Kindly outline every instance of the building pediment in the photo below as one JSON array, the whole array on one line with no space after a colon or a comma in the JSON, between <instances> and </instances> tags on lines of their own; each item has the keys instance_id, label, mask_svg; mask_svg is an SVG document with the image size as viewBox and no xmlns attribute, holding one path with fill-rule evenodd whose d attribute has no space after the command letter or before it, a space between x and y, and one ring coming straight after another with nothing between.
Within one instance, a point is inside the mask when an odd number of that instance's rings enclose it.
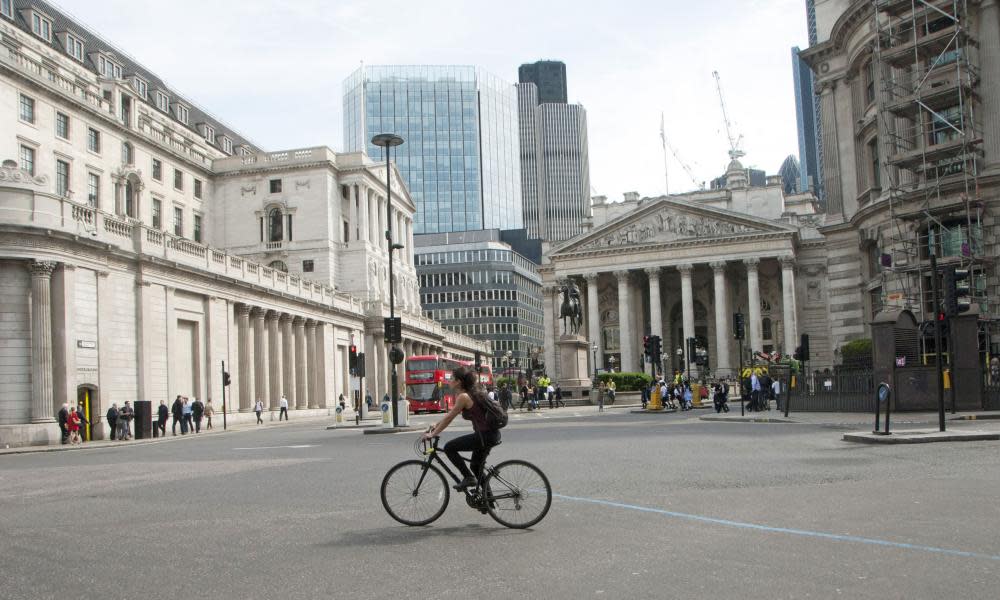
<instances>
[{"instance_id":1,"label":"building pediment","mask_svg":"<svg viewBox=\"0 0 1000 600\"><path fill-rule=\"evenodd\" d=\"M675 243L696 242L703 243L714 239L723 240L764 235L793 235L798 229L787 224L756 219L749 215L664 197L607 223L587 234L571 240L553 252L553 257L581 252L597 251L623 247L650 246Z\"/></svg>"}]
</instances>

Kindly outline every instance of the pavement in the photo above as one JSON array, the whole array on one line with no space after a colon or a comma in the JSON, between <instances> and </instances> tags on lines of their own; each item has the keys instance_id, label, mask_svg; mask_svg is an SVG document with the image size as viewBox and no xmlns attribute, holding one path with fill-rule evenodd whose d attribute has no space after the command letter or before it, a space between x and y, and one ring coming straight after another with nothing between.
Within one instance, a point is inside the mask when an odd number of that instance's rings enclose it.
<instances>
[{"instance_id":1,"label":"pavement","mask_svg":"<svg viewBox=\"0 0 1000 600\"><path fill-rule=\"evenodd\" d=\"M993 431L971 430L962 428L943 431L936 429L914 429L894 430L890 428L890 434L878 433L870 431L843 434L843 441L872 444L911 444L953 442L970 442L992 440L1000 440L1000 431Z\"/></svg>"},{"instance_id":2,"label":"pavement","mask_svg":"<svg viewBox=\"0 0 1000 600\"><path fill-rule=\"evenodd\" d=\"M586 598L994 598L1000 582L1000 520L995 518L1000 479L996 463L1000 441L910 446L874 446L843 443L839 427L805 422L788 425L704 421L687 413L652 417L621 410L570 415L570 409L513 415L489 461L520 458L534 462L547 474L555 494L549 515L532 530L511 531L468 507L455 495L442 518L429 527L402 527L385 514L379 498L380 480L393 463L414 458L414 433L365 437L359 430L326 430L327 422L294 422L227 434L188 436L172 443L115 445L87 451L47 452L0 456L0 598L320 598ZM979 421L955 424L955 429L1000 426ZM455 422L444 437L470 431L466 424ZM441 417L421 414L410 422L429 423Z\"/></svg>"}]
</instances>

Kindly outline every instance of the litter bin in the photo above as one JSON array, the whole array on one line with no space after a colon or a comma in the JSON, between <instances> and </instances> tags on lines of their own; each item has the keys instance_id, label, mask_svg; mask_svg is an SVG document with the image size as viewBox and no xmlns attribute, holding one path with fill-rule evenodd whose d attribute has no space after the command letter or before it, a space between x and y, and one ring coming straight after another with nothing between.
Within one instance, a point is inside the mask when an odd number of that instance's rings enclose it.
<instances>
[{"instance_id":1,"label":"litter bin","mask_svg":"<svg viewBox=\"0 0 1000 600\"><path fill-rule=\"evenodd\" d=\"M408 403L405 399L401 398L397 400L397 415L398 421L397 426L401 427L408 426Z\"/></svg>"},{"instance_id":2,"label":"litter bin","mask_svg":"<svg viewBox=\"0 0 1000 600\"><path fill-rule=\"evenodd\" d=\"M134 439L148 439L151 437L152 421L152 410L151 401L145 400L137 400L134 404L134 418L132 434Z\"/></svg>"}]
</instances>

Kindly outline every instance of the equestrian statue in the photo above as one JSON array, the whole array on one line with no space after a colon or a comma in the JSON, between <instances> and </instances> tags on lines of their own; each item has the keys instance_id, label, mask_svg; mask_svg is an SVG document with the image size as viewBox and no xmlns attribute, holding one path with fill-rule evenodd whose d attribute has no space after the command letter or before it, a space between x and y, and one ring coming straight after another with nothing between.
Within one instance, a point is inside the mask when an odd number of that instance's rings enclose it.
<instances>
[{"instance_id":1,"label":"equestrian statue","mask_svg":"<svg viewBox=\"0 0 1000 600\"><path fill-rule=\"evenodd\" d=\"M578 335L582 324L583 315L580 290L576 284L572 281L568 281L560 287L562 298L560 310L560 318L563 322L563 331L564 335L569 334ZM570 319L567 325L566 318Z\"/></svg>"}]
</instances>

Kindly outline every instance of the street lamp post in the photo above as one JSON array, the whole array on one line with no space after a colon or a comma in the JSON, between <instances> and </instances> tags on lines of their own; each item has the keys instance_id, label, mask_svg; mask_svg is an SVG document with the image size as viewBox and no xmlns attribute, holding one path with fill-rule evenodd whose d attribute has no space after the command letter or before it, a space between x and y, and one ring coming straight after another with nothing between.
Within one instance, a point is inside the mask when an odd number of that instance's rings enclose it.
<instances>
[{"instance_id":1,"label":"street lamp post","mask_svg":"<svg viewBox=\"0 0 1000 600\"><path fill-rule=\"evenodd\" d=\"M593 358L594 372L594 376L595 386L598 379L599 373L599 368L597 362L597 354L598 346L595 341L591 346Z\"/></svg>"},{"instance_id":2,"label":"street lamp post","mask_svg":"<svg viewBox=\"0 0 1000 600\"><path fill-rule=\"evenodd\" d=\"M374 136L371 141L375 146L383 148L385 153L386 170L387 200L386 204L387 226L385 237L387 241L389 262L388 268L389 290L390 324L395 324L394 301L393 259L394 251L403 249L403 245L394 243L393 236L391 201L391 169L390 160L391 148L405 143L403 138L395 134L385 133ZM391 410L393 426L398 426L398 379L396 366L401 360L400 352L397 345L401 341L396 334L397 327L391 327L389 342L391 346L389 356L392 365L391 382Z\"/></svg>"}]
</instances>

